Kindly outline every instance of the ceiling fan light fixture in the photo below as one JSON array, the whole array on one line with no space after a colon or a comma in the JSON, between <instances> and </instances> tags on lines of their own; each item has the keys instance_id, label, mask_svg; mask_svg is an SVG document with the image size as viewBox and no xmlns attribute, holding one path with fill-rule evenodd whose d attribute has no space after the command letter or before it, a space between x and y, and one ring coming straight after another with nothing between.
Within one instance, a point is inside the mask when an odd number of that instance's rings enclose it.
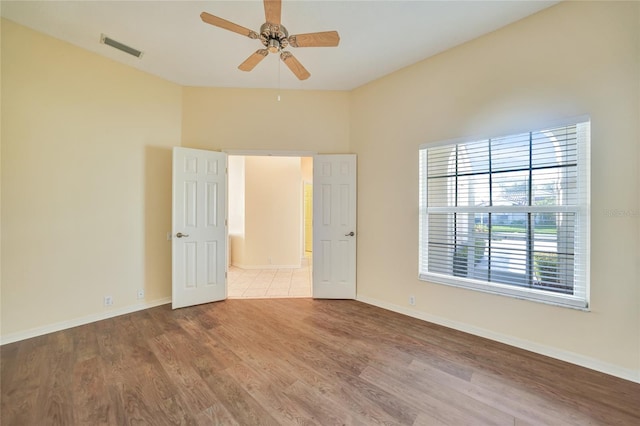
<instances>
[{"instance_id":1,"label":"ceiling fan light fixture","mask_svg":"<svg viewBox=\"0 0 640 426\"><path fill-rule=\"evenodd\" d=\"M277 53L280 49L280 44L279 40L275 39L270 39L268 42L267 48L270 53Z\"/></svg>"}]
</instances>

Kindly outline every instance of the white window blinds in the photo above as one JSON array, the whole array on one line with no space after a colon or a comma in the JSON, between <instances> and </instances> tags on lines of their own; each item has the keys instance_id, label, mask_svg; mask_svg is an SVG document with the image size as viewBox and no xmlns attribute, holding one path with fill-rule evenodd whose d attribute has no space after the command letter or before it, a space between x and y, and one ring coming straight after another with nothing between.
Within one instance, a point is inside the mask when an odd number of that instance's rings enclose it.
<instances>
[{"instance_id":1,"label":"white window blinds","mask_svg":"<svg viewBox=\"0 0 640 426\"><path fill-rule=\"evenodd\" d=\"M589 169L588 155L590 132L590 121L581 121L515 135L467 142L447 142L425 145L420 148L420 184L419 273L421 279L532 299L584 308L588 306L589 205Z\"/></svg>"}]
</instances>

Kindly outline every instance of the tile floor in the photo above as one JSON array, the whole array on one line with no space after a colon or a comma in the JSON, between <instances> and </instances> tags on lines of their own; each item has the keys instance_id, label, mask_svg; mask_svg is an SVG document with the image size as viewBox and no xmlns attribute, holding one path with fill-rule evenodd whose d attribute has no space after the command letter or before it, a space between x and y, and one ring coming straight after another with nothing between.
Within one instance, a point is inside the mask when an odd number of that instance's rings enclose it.
<instances>
[{"instance_id":1,"label":"tile floor","mask_svg":"<svg viewBox=\"0 0 640 426\"><path fill-rule=\"evenodd\" d=\"M311 297L311 263L310 258L306 257L302 262L301 268L293 269L243 269L233 266L229 266L228 277L228 298L296 298Z\"/></svg>"}]
</instances>

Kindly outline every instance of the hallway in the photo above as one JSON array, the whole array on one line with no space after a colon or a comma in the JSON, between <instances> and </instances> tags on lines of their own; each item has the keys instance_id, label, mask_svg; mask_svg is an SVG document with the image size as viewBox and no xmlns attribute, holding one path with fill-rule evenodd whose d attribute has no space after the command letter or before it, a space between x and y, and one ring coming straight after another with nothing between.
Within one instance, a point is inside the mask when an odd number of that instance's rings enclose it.
<instances>
[{"instance_id":1,"label":"hallway","mask_svg":"<svg viewBox=\"0 0 640 426\"><path fill-rule=\"evenodd\" d=\"M302 260L301 268L293 269L289 268L281 269L243 269L234 266L230 266L228 276L228 297L240 299L259 298L307 298L311 297L312 291L311 287L312 275L311 259L306 257Z\"/></svg>"}]
</instances>

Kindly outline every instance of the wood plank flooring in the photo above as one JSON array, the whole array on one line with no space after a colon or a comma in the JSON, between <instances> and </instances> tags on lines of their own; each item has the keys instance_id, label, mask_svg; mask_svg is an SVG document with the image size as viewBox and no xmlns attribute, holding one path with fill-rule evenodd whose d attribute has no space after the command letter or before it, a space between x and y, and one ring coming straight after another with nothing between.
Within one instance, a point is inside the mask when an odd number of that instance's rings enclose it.
<instances>
[{"instance_id":1,"label":"wood plank flooring","mask_svg":"<svg viewBox=\"0 0 640 426\"><path fill-rule=\"evenodd\" d=\"M640 425L640 385L354 301L329 301L305 299L230 300L173 311L167 305L7 345L1 347L1 425L45 425L453 425Z\"/></svg>"}]
</instances>

